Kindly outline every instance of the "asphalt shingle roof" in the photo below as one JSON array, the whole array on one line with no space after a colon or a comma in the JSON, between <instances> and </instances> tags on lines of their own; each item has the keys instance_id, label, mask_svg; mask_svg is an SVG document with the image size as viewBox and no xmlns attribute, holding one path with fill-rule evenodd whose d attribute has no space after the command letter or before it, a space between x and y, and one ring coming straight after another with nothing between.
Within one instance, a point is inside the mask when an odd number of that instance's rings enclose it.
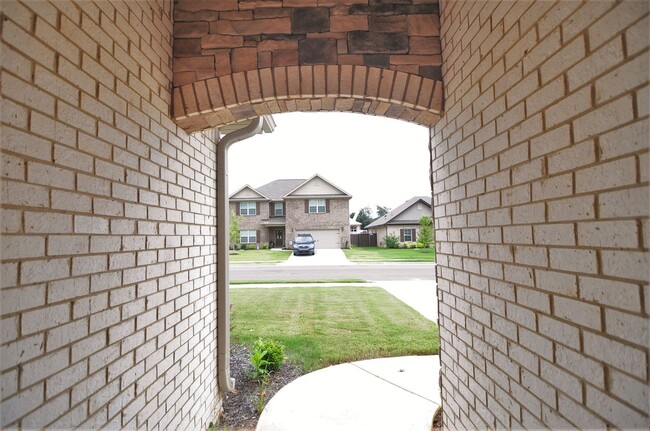
<instances>
[{"instance_id":1,"label":"asphalt shingle roof","mask_svg":"<svg viewBox=\"0 0 650 431\"><path fill-rule=\"evenodd\" d=\"M305 182L305 179L279 179L266 184L256 188L257 191L263 194L272 200L282 200L285 195L296 188L300 185Z\"/></svg>"},{"instance_id":2,"label":"asphalt shingle roof","mask_svg":"<svg viewBox=\"0 0 650 431\"><path fill-rule=\"evenodd\" d=\"M366 228L382 226L389 223L403 212L409 208L418 201L421 200L423 201L431 207L431 197L425 196L415 196L399 206L392 210L388 212L385 216L381 217L373 222L366 226Z\"/></svg>"}]
</instances>

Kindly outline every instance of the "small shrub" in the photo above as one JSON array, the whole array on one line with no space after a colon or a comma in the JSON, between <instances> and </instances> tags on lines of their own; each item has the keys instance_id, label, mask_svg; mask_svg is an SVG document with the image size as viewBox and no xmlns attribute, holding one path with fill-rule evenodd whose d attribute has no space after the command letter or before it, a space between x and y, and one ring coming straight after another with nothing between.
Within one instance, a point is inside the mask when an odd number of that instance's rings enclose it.
<instances>
[{"instance_id":1,"label":"small shrub","mask_svg":"<svg viewBox=\"0 0 650 431\"><path fill-rule=\"evenodd\" d=\"M261 249L266 250L270 247L267 245L269 244L265 243L261 245Z\"/></svg>"},{"instance_id":2,"label":"small shrub","mask_svg":"<svg viewBox=\"0 0 650 431\"><path fill-rule=\"evenodd\" d=\"M387 248L392 249L399 248L399 237L394 234L390 234L384 237L384 241L386 245Z\"/></svg>"},{"instance_id":3,"label":"small shrub","mask_svg":"<svg viewBox=\"0 0 650 431\"><path fill-rule=\"evenodd\" d=\"M253 377L260 380L265 378L280 367L284 361L284 346L275 340L259 338L254 345L250 354L250 361L254 368L253 371Z\"/></svg>"},{"instance_id":4,"label":"small shrub","mask_svg":"<svg viewBox=\"0 0 650 431\"><path fill-rule=\"evenodd\" d=\"M254 244L249 244L247 247L248 250L254 250L256 249L256 245Z\"/></svg>"},{"instance_id":5,"label":"small shrub","mask_svg":"<svg viewBox=\"0 0 650 431\"><path fill-rule=\"evenodd\" d=\"M417 243L417 248L424 248L424 244L420 242Z\"/></svg>"}]
</instances>

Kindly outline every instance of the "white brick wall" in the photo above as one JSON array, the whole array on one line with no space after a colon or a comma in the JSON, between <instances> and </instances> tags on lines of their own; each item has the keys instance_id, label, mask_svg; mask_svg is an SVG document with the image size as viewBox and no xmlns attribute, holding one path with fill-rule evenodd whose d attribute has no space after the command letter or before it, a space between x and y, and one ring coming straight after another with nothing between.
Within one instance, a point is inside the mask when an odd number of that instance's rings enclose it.
<instances>
[{"instance_id":1,"label":"white brick wall","mask_svg":"<svg viewBox=\"0 0 650 431\"><path fill-rule=\"evenodd\" d=\"M445 425L451 429L524 428L648 428L650 335L648 225L650 215L648 93L649 4L643 1L553 2L443 1L441 11L446 114L432 130L434 206L437 234L442 383ZM460 220L471 221L472 230L465 229Z\"/></svg>"},{"instance_id":2,"label":"white brick wall","mask_svg":"<svg viewBox=\"0 0 650 431\"><path fill-rule=\"evenodd\" d=\"M188 136L169 119L172 42L172 1L116 2L15 0L2 2L2 110L1 153L2 225L1 351L1 427L44 428L56 429L114 427L161 429L203 429L216 417L221 400L216 384L215 207L215 145L202 135Z\"/></svg>"}]
</instances>

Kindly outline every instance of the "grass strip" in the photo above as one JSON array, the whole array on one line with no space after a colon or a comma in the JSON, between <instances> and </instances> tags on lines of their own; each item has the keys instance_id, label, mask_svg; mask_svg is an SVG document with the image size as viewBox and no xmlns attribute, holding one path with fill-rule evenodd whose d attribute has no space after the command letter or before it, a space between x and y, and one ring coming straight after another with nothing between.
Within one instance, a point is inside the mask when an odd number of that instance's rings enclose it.
<instances>
[{"instance_id":1,"label":"grass strip","mask_svg":"<svg viewBox=\"0 0 650 431\"><path fill-rule=\"evenodd\" d=\"M275 263L284 261L288 259L292 252L288 250L240 250L238 251L230 251L229 258L231 263Z\"/></svg>"},{"instance_id":2,"label":"grass strip","mask_svg":"<svg viewBox=\"0 0 650 431\"><path fill-rule=\"evenodd\" d=\"M366 280L360 279L333 279L331 280L238 280L230 281L230 285L236 285L257 284L261 285L272 284L321 284L325 283L334 284L347 284L366 283Z\"/></svg>"},{"instance_id":3,"label":"grass strip","mask_svg":"<svg viewBox=\"0 0 650 431\"><path fill-rule=\"evenodd\" d=\"M354 247L352 248L343 250L347 258L353 262L435 262L435 248L391 249L380 247Z\"/></svg>"}]
</instances>

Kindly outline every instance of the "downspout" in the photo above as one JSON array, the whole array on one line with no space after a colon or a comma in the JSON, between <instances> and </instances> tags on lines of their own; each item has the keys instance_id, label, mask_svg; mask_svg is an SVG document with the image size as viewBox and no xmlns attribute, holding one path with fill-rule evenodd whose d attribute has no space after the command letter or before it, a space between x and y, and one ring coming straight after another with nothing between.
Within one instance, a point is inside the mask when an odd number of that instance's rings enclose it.
<instances>
[{"instance_id":1,"label":"downspout","mask_svg":"<svg viewBox=\"0 0 650 431\"><path fill-rule=\"evenodd\" d=\"M247 126L226 135L217 141L217 287L217 352L218 374L218 386L222 391L229 392L233 390L235 385L235 380L230 377L230 311L229 288L229 222L228 173L227 165L228 149L232 144L254 136L262 131L263 122L262 118L257 117Z\"/></svg>"}]
</instances>

